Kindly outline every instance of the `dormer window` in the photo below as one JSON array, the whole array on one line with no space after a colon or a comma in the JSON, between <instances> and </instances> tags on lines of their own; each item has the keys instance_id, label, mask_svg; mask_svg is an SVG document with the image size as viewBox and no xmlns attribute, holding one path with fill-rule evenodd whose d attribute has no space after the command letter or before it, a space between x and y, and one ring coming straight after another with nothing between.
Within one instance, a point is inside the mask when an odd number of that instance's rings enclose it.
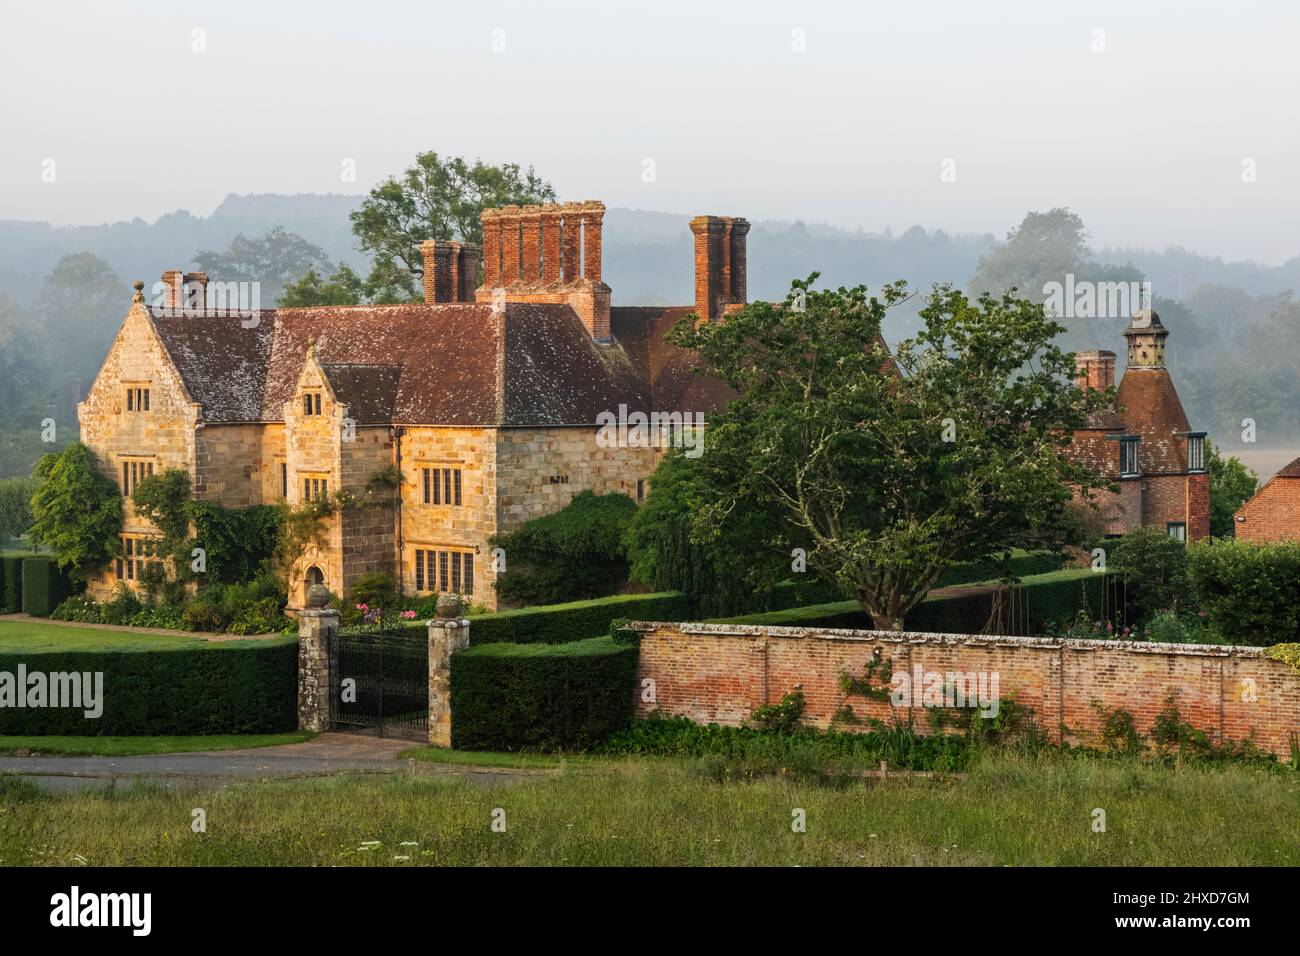
<instances>
[{"instance_id":1,"label":"dormer window","mask_svg":"<svg viewBox=\"0 0 1300 956\"><path fill-rule=\"evenodd\" d=\"M318 416L322 414L322 410L321 393L317 392L304 393L304 416Z\"/></svg>"},{"instance_id":2,"label":"dormer window","mask_svg":"<svg viewBox=\"0 0 1300 956\"><path fill-rule=\"evenodd\" d=\"M1140 473L1138 453L1139 436L1122 436L1119 441L1120 457L1120 477L1137 477Z\"/></svg>"},{"instance_id":3,"label":"dormer window","mask_svg":"<svg viewBox=\"0 0 1300 956\"><path fill-rule=\"evenodd\" d=\"M1188 438L1188 472L1202 472L1206 470L1205 447L1206 433L1189 433Z\"/></svg>"}]
</instances>

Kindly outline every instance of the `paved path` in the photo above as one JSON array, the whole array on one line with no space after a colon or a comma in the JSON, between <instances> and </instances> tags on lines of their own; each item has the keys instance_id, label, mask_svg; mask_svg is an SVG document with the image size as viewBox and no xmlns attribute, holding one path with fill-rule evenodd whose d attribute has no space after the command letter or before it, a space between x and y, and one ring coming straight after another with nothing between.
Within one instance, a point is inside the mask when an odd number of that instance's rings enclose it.
<instances>
[{"instance_id":1,"label":"paved path","mask_svg":"<svg viewBox=\"0 0 1300 956\"><path fill-rule=\"evenodd\" d=\"M65 790L104 786L112 778L119 787L141 780L168 787L220 786L235 780L302 777L347 773L413 773L430 778L455 779L485 785L554 774L550 769L497 769L398 759L396 755L419 742L328 732L308 742L269 747L202 752L124 756L28 756L0 755L0 775L20 775L49 789Z\"/></svg>"}]
</instances>

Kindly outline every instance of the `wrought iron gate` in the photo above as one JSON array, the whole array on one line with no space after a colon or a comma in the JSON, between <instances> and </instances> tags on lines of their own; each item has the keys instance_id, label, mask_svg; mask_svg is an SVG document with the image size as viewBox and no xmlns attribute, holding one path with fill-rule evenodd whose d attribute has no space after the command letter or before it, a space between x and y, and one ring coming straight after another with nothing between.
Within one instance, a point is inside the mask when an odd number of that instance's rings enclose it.
<instances>
[{"instance_id":1,"label":"wrought iron gate","mask_svg":"<svg viewBox=\"0 0 1300 956\"><path fill-rule=\"evenodd\" d=\"M338 729L377 733L381 737L404 737L427 740L428 716L428 650L425 636L417 631L407 634L340 632L331 640L331 678L330 711L332 726Z\"/></svg>"}]
</instances>

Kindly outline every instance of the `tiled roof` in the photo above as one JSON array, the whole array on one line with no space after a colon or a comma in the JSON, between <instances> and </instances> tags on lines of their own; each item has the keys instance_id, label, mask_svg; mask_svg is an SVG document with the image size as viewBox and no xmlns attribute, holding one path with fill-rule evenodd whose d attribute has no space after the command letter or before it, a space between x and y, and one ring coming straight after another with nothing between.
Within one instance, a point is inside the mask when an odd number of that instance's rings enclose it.
<instances>
[{"instance_id":1,"label":"tiled roof","mask_svg":"<svg viewBox=\"0 0 1300 956\"><path fill-rule=\"evenodd\" d=\"M1189 423L1167 369L1163 367L1131 367L1126 370L1117 392L1116 407L1125 425L1126 433L1140 435L1139 452L1140 465L1143 475L1180 474L1187 472L1187 440L1180 434L1190 431Z\"/></svg>"},{"instance_id":2,"label":"tiled roof","mask_svg":"<svg viewBox=\"0 0 1300 956\"><path fill-rule=\"evenodd\" d=\"M1300 478L1300 458L1297 458L1275 473L1274 477L1295 478Z\"/></svg>"},{"instance_id":3,"label":"tiled roof","mask_svg":"<svg viewBox=\"0 0 1300 956\"><path fill-rule=\"evenodd\" d=\"M399 364L334 364L322 363L322 368L337 399L348 406L350 415L357 424L391 423L402 368Z\"/></svg>"},{"instance_id":4,"label":"tiled roof","mask_svg":"<svg viewBox=\"0 0 1300 956\"><path fill-rule=\"evenodd\" d=\"M695 311L695 306L670 307L619 307L611 309L611 327L616 340L621 344L631 360L647 376L656 411L706 412L720 407L735 394L725 383L715 378L696 374L693 370L697 361L693 355L666 342L663 337L681 318Z\"/></svg>"},{"instance_id":5,"label":"tiled roof","mask_svg":"<svg viewBox=\"0 0 1300 956\"><path fill-rule=\"evenodd\" d=\"M626 403L631 409L711 411L719 406L719 383L698 382L689 374L690 356L663 342L661 332L672 324L634 310L614 309L618 342L612 346L597 346L573 310L565 305L508 303L503 314L494 314L488 304L460 303L267 310L252 329L235 314L175 315L159 310L150 311L156 330L192 398L202 405L205 422L283 421L285 403L292 398L312 339L332 387L359 423L534 426L595 424L598 415Z\"/></svg>"}]
</instances>

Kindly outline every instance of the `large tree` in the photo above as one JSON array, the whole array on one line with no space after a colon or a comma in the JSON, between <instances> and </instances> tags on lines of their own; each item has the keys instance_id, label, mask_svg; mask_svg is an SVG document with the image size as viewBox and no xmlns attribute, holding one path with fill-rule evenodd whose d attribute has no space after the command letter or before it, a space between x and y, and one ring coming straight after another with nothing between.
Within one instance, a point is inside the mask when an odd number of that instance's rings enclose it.
<instances>
[{"instance_id":1,"label":"large tree","mask_svg":"<svg viewBox=\"0 0 1300 956\"><path fill-rule=\"evenodd\" d=\"M1013 292L1036 303L1045 302L1048 283L1066 284L1069 275L1077 286L1086 283L1141 283L1145 276L1133 265L1120 266L1096 262L1088 243L1088 234L1081 218L1067 208L1057 207L1043 213L1030 211L1018 226L1009 231L1005 240L981 258L969 284L971 296L987 293L998 296ZM1125 314L1075 316L1066 314L1057 317L1064 327L1063 346L1075 349L1114 349L1120 334L1132 316ZM1131 302L1129 312L1136 312L1141 303Z\"/></svg>"},{"instance_id":2,"label":"large tree","mask_svg":"<svg viewBox=\"0 0 1300 956\"><path fill-rule=\"evenodd\" d=\"M367 294L378 302L419 298L424 264L419 246L427 239L449 239L478 243L482 241L480 214L484 208L502 205L553 202L557 198L553 187L534 172L516 164L492 165L457 157L441 158L433 151L418 153L414 163L401 176L389 178L372 189L361 207L350 216L361 250L373 256L373 269L367 280Z\"/></svg>"},{"instance_id":3,"label":"large tree","mask_svg":"<svg viewBox=\"0 0 1300 956\"><path fill-rule=\"evenodd\" d=\"M251 238L241 233L235 237L225 251L202 250L195 254L195 260L201 270L207 273L211 281L243 281L259 283L260 305L265 308L277 303L286 285L313 270L323 273L329 273L334 268L322 249L301 236L276 226L260 237Z\"/></svg>"},{"instance_id":4,"label":"large tree","mask_svg":"<svg viewBox=\"0 0 1300 956\"><path fill-rule=\"evenodd\" d=\"M1013 545L1042 546L1062 536L1073 487L1089 490L1105 486L1104 479L1061 455L1073 429L1113 398L1113 393L1079 390L1074 384L1074 357L1052 344L1061 327L1032 302L1008 296L973 300L947 286L936 287L921 311L922 331L899 344L891 361L879 333L887 309L907 297L901 282L868 299L865 288L814 291L815 276L795 282L784 306L757 301L722 322L696 325L688 317L669 334L673 341L698 353L702 369L728 382L739 395L708 423L700 465L705 482L696 521L704 533L739 509L775 510L793 530L786 545L807 548L809 565L855 596L880 629L896 629L952 563Z\"/></svg>"}]
</instances>

